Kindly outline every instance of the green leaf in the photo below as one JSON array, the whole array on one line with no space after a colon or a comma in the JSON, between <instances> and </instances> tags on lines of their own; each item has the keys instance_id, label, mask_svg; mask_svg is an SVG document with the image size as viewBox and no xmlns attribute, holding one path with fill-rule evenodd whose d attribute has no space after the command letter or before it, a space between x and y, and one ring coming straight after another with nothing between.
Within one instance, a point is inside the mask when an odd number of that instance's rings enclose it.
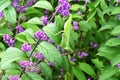
<instances>
[{"instance_id":1,"label":"green leaf","mask_svg":"<svg viewBox=\"0 0 120 80\"><path fill-rule=\"evenodd\" d=\"M74 4L73 4L70 9L70 10L74 11L78 11L79 10L83 12L85 12L86 9L84 5Z\"/></svg>"},{"instance_id":2,"label":"green leaf","mask_svg":"<svg viewBox=\"0 0 120 80\"><path fill-rule=\"evenodd\" d=\"M52 71L51 68L48 66L49 65L43 62L41 62L40 65L41 72L48 78L46 79L52 79Z\"/></svg>"},{"instance_id":3,"label":"green leaf","mask_svg":"<svg viewBox=\"0 0 120 80\"><path fill-rule=\"evenodd\" d=\"M25 73L32 79L30 80L44 80L41 76L33 72L29 72Z\"/></svg>"},{"instance_id":4,"label":"green leaf","mask_svg":"<svg viewBox=\"0 0 120 80\"><path fill-rule=\"evenodd\" d=\"M62 57L59 51L51 44L47 42L42 42L38 45L38 49L37 50L43 54L47 60L53 63L57 62L60 66L62 63Z\"/></svg>"},{"instance_id":5,"label":"green leaf","mask_svg":"<svg viewBox=\"0 0 120 80\"><path fill-rule=\"evenodd\" d=\"M110 46L116 46L120 45L120 39L118 38L113 38L109 40L108 40L105 45Z\"/></svg>"},{"instance_id":6,"label":"green leaf","mask_svg":"<svg viewBox=\"0 0 120 80\"><path fill-rule=\"evenodd\" d=\"M0 11L2 11L3 10L11 4L10 0L0 0Z\"/></svg>"},{"instance_id":7,"label":"green leaf","mask_svg":"<svg viewBox=\"0 0 120 80\"><path fill-rule=\"evenodd\" d=\"M4 12L5 19L11 23L11 24L15 24L16 22L17 16L16 18L16 13L15 9L11 6L7 7L3 12Z\"/></svg>"},{"instance_id":8,"label":"green leaf","mask_svg":"<svg viewBox=\"0 0 120 80\"><path fill-rule=\"evenodd\" d=\"M105 47L103 46L99 48L99 53L98 51L97 55L102 56L110 60L113 59L114 56L119 53L120 48L118 47Z\"/></svg>"},{"instance_id":9,"label":"green leaf","mask_svg":"<svg viewBox=\"0 0 120 80\"><path fill-rule=\"evenodd\" d=\"M83 63L79 63L79 67L82 68L80 69L92 77L95 77L96 75L94 70L89 64L82 62Z\"/></svg>"},{"instance_id":10,"label":"green leaf","mask_svg":"<svg viewBox=\"0 0 120 80\"><path fill-rule=\"evenodd\" d=\"M111 13L112 15L117 14L119 14L120 12L120 7L117 7L113 9Z\"/></svg>"},{"instance_id":11,"label":"green leaf","mask_svg":"<svg viewBox=\"0 0 120 80\"><path fill-rule=\"evenodd\" d=\"M117 73L119 69L116 67L108 67L106 68L102 71L98 80L105 80L111 77Z\"/></svg>"},{"instance_id":12,"label":"green leaf","mask_svg":"<svg viewBox=\"0 0 120 80\"><path fill-rule=\"evenodd\" d=\"M63 65L65 66L63 66L66 71L69 71L70 69L70 64L69 64L67 56L63 56Z\"/></svg>"},{"instance_id":13,"label":"green leaf","mask_svg":"<svg viewBox=\"0 0 120 80\"><path fill-rule=\"evenodd\" d=\"M35 18L32 18L26 22L32 24L37 24L41 25L43 23L41 22L39 17L33 17Z\"/></svg>"},{"instance_id":14,"label":"green leaf","mask_svg":"<svg viewBox=\"0 0 120 80\"><path fill-rule=\"evenodd\" d=\"M100 61L97 57L96 59L92 59L92 61L97 68L101 70L104 66L102 61Z\"/></svg>"},{"instance_id":15,"label":"green leaf","mask_svg":"<svg viewBox=\"0 0 120 80\"><path fill-rule=\"evenodd\" d=\"M54 10L51 4L47 1L38 1L38 3L37 1L35 5L32 6L35 7L46 9L52 11Z\"/></svg>"},{"instance_id":16,"label":"green leaf","mask_svg":"<svg viewBox=\"0 0 120 80\"><path fill-rule=\"evenodd\" d=\"M39 30L40 29L37 25L33 24L28 24L30 23L23 22L21 25L22 27L26 29L30 28L31 29L35 32Z\"/></svg>"},{"instance_id":17,"label":"green leaf","mask_svg":"<svg viewBox=\"0 0 120 80\"><path fill-rule=\"evenodd\" d=\"M87 22L91 20L95 15L96 14L96 10L92 10L91 13L90 11L87 17L87 19L88 17Z\"/></svg>"},{"instance_id":18,"label":"green leaf","mask_svg":"<svg viewBox=\"0 0 120 80\"><path fill-rule=\"evenodd\" d=\"M14 47L11 47L7 49L1 60L1 65L2 63L1 68L3 68L11 63L11 62L23 59L25 54L20 50L19 49Z\"/></svg>"},{"instance_id":19,"label":"green leaf","mask_svg":"<svg viewBox=\"0 0 120 80\"><path fill-rule=\"evenodd\" d=\"M6 34L8 34L13 35L12 31L9 29L4 29L0 28L0 33L1 35Z\"/></svg>"},{"instance_id":20,"label":"green leaf","mask_svg":"<svg viewBox=\"0 0 120 80\"><path fill-rule=\"evenodd\" d=\"M69 50L73 50L70 48L70 43L69 45L70 41L70 35L72 28L72 23L71 25L72 19L72 15L70 13L69 18L65 23L64 28L64 33L66 44L66 45L65 49Z\"/></svg>"},{"instance_id":21,"label":"green leaf","mask_svg":"<svg viewBox=\"0 0 120 80\"><path fill-rule=\"evenodd\" d=\"M87 21L80 21L79 24L80 26L80 30L83 31L87 32L87 31L91 30L90 23L89 26Z\"/></svg>"},{"instance_id":22,"label":"green leaf","mask_svg":"<svg viewBox=\"0 0 120 80\"><path fill-rule=\"evenodd\" d=\"M60 30L57 26L56 26L53 24L49 24L43 28L44 31L51 40L57 44L59 44L61 40L62 36L60 32L59 34Z\"/></svg>"},{"instance_id":23,"label":"green leaf","mask_svg":"<svg viewBox=\"0 0 120 80\"><path fill-rule=\"evenodd\" d=\"M112 35L119 36L120 34L120 26L116 26L112 31L111 33Z\"/></svg>"},{"instance_id":24,"label":"green leaf","mask_svg":"<svg viewBox=\"0 0 120 80\"><path fill-rule=\"evenodd\" d=\"M112 66L114 66L120 63L120 52L117 53L119 54L117 54L113 57L111 61L112 61Z\"/></svg>"},{"instance_id":25,"label":"green leaf","mask_svg":"<svg viewBox=\"0 0 120 80\"><path fill-rule=\"evenodd\" d=\"M87 80L83 72L82 71L79 67L76 67L72 66L72 71L75 76L78 80Z\"/></svg>"},{"instance_id":26,"label":"green leaf","mask_svg":"<svg viewBox=\"0 0 120 80\"><path fill-rule=\"evenodd\" d=\"M32 29L27 29L23 32L18 34L16 37L17 40L24 43L34 44L35 43L34 38L34 31L33 33Z\"/></svg>"}]
</instances>

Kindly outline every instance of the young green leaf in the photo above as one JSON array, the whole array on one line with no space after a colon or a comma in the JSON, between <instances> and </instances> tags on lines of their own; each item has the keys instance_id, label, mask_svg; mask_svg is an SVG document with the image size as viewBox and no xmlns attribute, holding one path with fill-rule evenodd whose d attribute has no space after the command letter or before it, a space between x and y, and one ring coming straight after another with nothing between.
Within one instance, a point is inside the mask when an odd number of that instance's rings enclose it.
<instances>
[{"instance_id":1,"label":"young green leaf","mask_svg":"<svg viewBox=\"0 0 120 80\"><path fill-rule=\"evenodd\" d=\"M96 75L94 69L88 64L84 62L80 63L79 64L80 69L92 77L95 77Z\"/></svg>"},{"instance_id":2,"label":"young green leaf","mask_svg":"<svg viewBox=\"0 0 120 80\"><path fill-rule=\"evenodd\" d=\"M25 73L32 79L30 80L44 80L41 76L33 72L29 72Z\"/></svg>"},{"instance_id":3,"label":"young green leaf","mask_svg":"<svg viewBox=\"0 0 120 80\"><path fill-rule=\"evenodd\" d=\"M11 24L15 24L16 22L17 17L15 9L11 6L7 7L3 12L4 12L5 19L11 23Z\"/></svg>"},{"instance_id":4,"label":"young green leaf","mask_svg":"<svg viewBox=\"0 0 120 80\"><path fill-rule=\"evenodd\" d=\"M58 33L62 30L60 29L56 26L53 24L48 24L48 25L43 28L43 29L47 35L51 40L57 44L59 44L61 40L62 36L61 33Z\"/></svg>"},{"instance_id":5,"label":"young green leaf","mask_svg":"<svg viewBox=\"0 0 120 80\"><path fill-rule=\"evenodd\" d=\"M3 10L11 4L10 0L0 0L0 11L2 11Z\"/></svg>"},{"instance_id":6,"label":"young green leaf","mask_svg":"<svg viewBox=\"0 0 120 80\"><path fill-rule=\"evenodd\" d=\"M52 71L50 67L48 66L49 65L43 62L41 62L39 66L40 66L41 71L47 78L45 79L52 79Z\"/></svg>"},{"instance_id":7,"label":"young green leaf","mask_svg":"<svg viewBox=\"0 0 120 80\"><path fill-rule=\"evenodd\" d=\"M37 1L35 5L32 6L35 7L46 9L52 11L54 10L51 4L47 1L38 1L38 3Z\"/></svg>"},{"instance_id":8,"label":"young green leaf","mask_svg":"<svg viewBox=\"0 0 120 80\"><path fill-rule=\"evenodd\" d=\"M48 61L52 62L53 63L57 62L60 66L62 63L62 57L60 53L53 45L49 43L44 41L45 42L41 42L38 46L38 49L36 49L40 52L42 52L42 53Z\"/></svg>"},{"instance_id":9,"label":"young green leaf","mask_svg":"<svg viewBox=\"0 0 120 80\"><path fill-rule=\"evenodd\" d=\"M78 67L76 67L72 66L72 71L74 75L75 75L78 80L87 80L84 74L80 68Z\"/></svg>"},{"instance_id":10,"label":"young green leaf","mask_svg":"<svg viewBox=\"0 0 120 80\"><path fill-rule=\"evenodd\" d=\"M120 45L120 39L118 38L113 38L109 40L108 40L105 45L108 46L116 46Z\"/></svg>"},{"instance_id":11,"label":"young green leaf","mask_svg":"<svg viewBox=\"0 0 120 80\"><path fill-rule=\"evenodd\" d=\"M19 49L14 47L11 47L7 49L1 60L1 65L2 63L1 68L3 68L11 63L11 62L23 59L24 57L25 59L25 54L20 50Z\"/></svg>"},{"instance_id":12,"label":"young green leaf","mask_svg":"<svg viewBox=\"0 0 120 80\"><path fill-rule=\"evenodd\" d=\"M37 24L41 25L43 23L41 22L39 17L33 17L35 18L32 18L26 22L32 24Z\"/></svg>"}]
</instances>

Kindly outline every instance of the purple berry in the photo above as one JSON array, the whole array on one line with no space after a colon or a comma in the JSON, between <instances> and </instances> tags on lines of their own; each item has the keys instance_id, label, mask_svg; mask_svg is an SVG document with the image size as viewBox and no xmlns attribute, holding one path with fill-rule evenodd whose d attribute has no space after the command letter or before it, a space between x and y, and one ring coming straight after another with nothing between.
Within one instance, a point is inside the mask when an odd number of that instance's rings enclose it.
<instances>
[{"instance_id":1,"label":"purple berry","mask_svg":"<svg viewBox=\"0 0 120 80\"><path fill-rule=\"evenodd\" d=\"M19 33L24 31L24 30L19 24L18 26L17 24L16 29Z\"/></svg>"},{"instance_id":2,"label":"purple berry","mask_svg":"<svg viewBox=\"0 0 120 80\"><path fill-rule=\"evenodd\" d=\"M27 52L29 52L32 48L32 46L26 43L22 44L21 50Z\"/></svg>"},{"instance_id":3,"label":"purple berry","mask_svg":"<svg viewBox=\"0 0 120 80\"><path fill-rule=\"evenodd\" d=\"M7 78L10 80L21 80L21 77L20 79L18 75L14 75L14 76L11 75Z\"/></svg>"},{"instance_id":4,"label":"purple berry","mask_svg":"<svg viewBox=\"0 0 120 80\"><path fill-rule=\"evenodd\" d=\"M34 56L35 58L42 59L44 58L44 55L41 53L35 53Z\"/></svg>"},{"instance_id":5,"label":"purple berry","mask_svg":"<svg viewBox=\"0 0 120 80\"><path fill-rule=\"evenodd\" d=\"M42 16L41 19L41 23L42 21L43 25L47 25L48 23L48 17L46 16Z\"/></svg>"}]
</instances>

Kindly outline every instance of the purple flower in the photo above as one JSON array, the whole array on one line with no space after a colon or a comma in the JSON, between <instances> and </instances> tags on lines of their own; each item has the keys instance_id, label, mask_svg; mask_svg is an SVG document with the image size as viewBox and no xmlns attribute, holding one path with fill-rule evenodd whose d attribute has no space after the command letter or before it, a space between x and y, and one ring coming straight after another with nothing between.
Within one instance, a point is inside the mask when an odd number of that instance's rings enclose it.
<instances>
[{"instance_id":1,"label":"purple flower","mask_svg":"<svg viewBox=\"0 0 120 80\"><path fill-rule=\"evenodd\" d=\"M28 0L27 5L27 6L31 6L37 1L35 0Z\"/></svg>"},{"instance_id":2,"label":"purple flower","mask_svg":"<svg viewBox=\"0 0 120 80\"><path fill-rule=\"evenodd\" d=\"M75 20L73 23L74 26L77 26L78 24L77 20L76 22Z\"/></svg>"},{"instance_id":3,"label":"purple flower","mask_svg":"<svg viewBox=\"0 0 120 80\"><path fill-rule=\"evenodd\" d=\"M88 80L91 80L91 78L88 78Z\"/></svg>"},{"instance_id":4,"label":"purple flower","mask_svg":"<svg viewBox=\"0 0 120 80\"><path fill-rule=\"evenodd\" d=\"M38 53L34 54L34 57L39 59L43 59L44 57L45 56L41 53Z\"/></svg>"},{"instance_id":5,"label":"purple flower","mask_svg":"<svg viewBox=\"0 0 120 80\"><path fill-rule=\"evenodd\" d=\"M120 68L120 63L116 65L118 66L116 67Z\"/></svg>"},{"instance_id":6,"label":"purple flower","mask_svg":"<svg viewBox=\"0 0 120 80\"><path fill-rule=\"evenodd\" d=\"M32 46L26 43L22 44L21 50L27 52L29 52L32 48Z\"/></svg>"},{"instance_id":7,"label":"purple flower","mask_svg":"<svg viewBox=\"0 0 120 80\"><path fill-rule=\"evenodd\" d=\"M48 42L52 44L54 44L54 42L50 39L48 39Z\"/></svg>"},{"instance_id":8,"label":"purple flower","mask_svg":"<svg viewBox=\"0 0 120 80\"><path fill-rule=\"evenodd\" d=\"M13 30L13 29L11 25L9 24L11 23L8 23L8 27L12 32Z\"/></svg>"},{"instance_id":9,"label":"purple flower","mask_svg":"<svg viewBox=\"0 0 120 80\"><path fill-rule=\"evenodd\" d=\"M17 8L17 12L19 13L24 12L26 12L26 6L19 6L21 7Z\"/></svg>"},{"instance_id":10,"label":"purple flower","mask_svg":"<svg viewBox=\"0 0 120 80\"><path fill-rule=\"evenodd\" d=\"M24 30L19 24L18 26L17 24L16 29L19 33L24 31Z\"/></svg>"},{"instance_id":11,"label":"purple flower","mask_svg":"<svg viewBox=\"0 0 120 80\"><path fill-rule=\"evenodd\" d=\"M21 67L25 67L28 66L28 67L32 66L32 62L31 62L28 60L24 61L20 61L19 64Z\"/></svg>"},{"instance_id":12,"label":"purple flower","mask_svg":"<svg viewBox=\"0 0 120 80\"><path fill-rule=\"evenodd\" d=\"M90 41L90 45L94 48L97 48L98 46L98 44L91 42Z\"/></svg>"},{"instance_id":13,"label":"purple flower","mask_svg":"<svg viewBox=\"0 0 120 80\"><path fill-rule=\"evenodd\" d=\"M59 13L63 16L65 17L69 15L70 13L69 8L70 10L70 5L68 1L69 0L58 0L58 1L60 4L60 6L58 6L57 5L56 10L58 10L58 14Z\"/></svg>"},{"instance_id":14,"label":"purple flower","mask_svg":"<svg viewBox=\"0 0 120 80\"><path fill-rule=\"evenodd\" d=\"M13 46L13 45L15 41L15 40L12 39L8 34L4 34L3 37L3 41L7 44L9 45L7 46Z\"/></svg>"},{"instance_id":15,"label":"purple flower","mask_svg":"<svg viewBox=\"0 0 120 80\"><path fill-rule=\"evenodd\" d=\"M14 75L14 76L11 75L7 78L10 80L21 80L21 77L20 79L18 75Z\"/></svg>"},{"instance_id":16,"label":"purple flower","mask_svg":"<svg viewBox=\"0 0 120 80\"><path fill-rule=\"evenodd\" d=\"M41 38L39 39L43 41L48 40L48 38L46 34L41 30L40 30L38 31L34 34L34 35L36 39L37 39Z\"/></svg>"},{"instance_id":17,"label":"purple flower","mask_svg":"<svg viewBox=\"0 0 120 80\"><path fill-rule=\"evenodd\" d=\"M81 58L87 57L89 55L85 52L78 52L78 56Z\"/></svg>"},{"instance_id":18,"label":"purple flower","mask_svg":"<svg viewBox=\"0 0 120 80\"><path fill-rule=\"evenodd\" d=\"M54 64L50 62L48 62L48 65L52 67L53 65L54 67Z\"/></svg>"},{"instance_id":19,"label":"purple flower","mask_svg":"<svg viewBox=\"0 0 120 80\"><path fill-rule=\"evenodd\" d=\"M74 30L78 30L79 28L79 26L73 26Z\"/></svg>"},{"instance_id":20,"label":"purple flower","mask_svg":"<svg viewBox=\"0 0 120 80\"><path fill-rule=\"evenodd\" d=\"M0 20L4 17L3 13L4 12L0 11Z\"/></svg>"},{"instance_id":21,"label":"purple flower","mask_svg":"<svg viewBox=\"0 0 120 80\"><path fill-rule=\"evenodd\" d=\"M77 14L81 15L83 13L80 11L78 11Z\"/></svg>"},{"instance_id":22,"label":"purple flower","mask_svg":"<svg viewBox=\"0 0 120 80\"><path fill-rule=\"evenodd\" d=\"M74 62L76 62L76 59L71 57L70 56L70 60Z\"/></svg>"},{"instance_id":23,"label":"purple flower","mask_svg":"<svg viewBox=\"0 0 120 80\"><path fill-rule=\"evenodd\" d=\"M14 0L12 1L18 3L20 1L18 0Z\"/></svg>"},{"instance_id":24,"label":"purple flower","mask_svg":"<svg viewBox=\"0 0 120 80\"><path fill-rule=\"evenodd\" d=\"M43 25L47 25L48 23L48 17L46 16L42 16L41 19L41 23L42 21Z\"/></svg>"},{"instance_id":25,"label":"purple flower","mask_svg":"<svg viewBox=\"0 0 120 80\"><path fill-rule=\"evenodd\" d=\"M79 22L75 21L74 20L73 25L74 30L78 30L79 28L78 23Z\"/></svg>"}]
</instances>

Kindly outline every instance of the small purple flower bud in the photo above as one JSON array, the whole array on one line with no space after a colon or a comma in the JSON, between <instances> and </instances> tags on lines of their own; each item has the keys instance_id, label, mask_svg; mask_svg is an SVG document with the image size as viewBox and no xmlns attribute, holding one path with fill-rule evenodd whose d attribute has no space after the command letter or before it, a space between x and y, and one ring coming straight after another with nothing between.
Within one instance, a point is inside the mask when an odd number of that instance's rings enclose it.
<instances>
[{"instance_id":1,"label":"small purple flower bud","mask_svg":"<svg viewBox=\"0 0 120 80\"><path fill-rule=\"evenodd\" d=\"M10 80L21 80L21 77L20 79L18 75L14 75L14 76L11 75L7 78Z\"/></svg>"},{"instance_id":2,"label":"small purple flower bud","mask_svg":"<svg viewBox=\"0 0 120 80\"><path fill-rule=\"evenodd\" d=\"M93 47L96 48L98 47L98 44L94 44Z\"/></svg>"},{"instance_id":3,"label":"small purple flower bud","mask_svg":"<svg viewBox=\"0 0 120 80\"><path fill-rule=\"evenodd\" d=\"M37 1L35 0L28 0L27 5L27 6L31 6Z\"/></svg>"},{"instance_id":4,"label":"small purple flower bud","mask_svg":"<svg viewBox=\"0 0 120 80\"><path fill-rule=\"evenodd\" d=\"M13 1L12 6L17 9L18 8L21 6L16 2L14 2Z\"/></svg>"},{"instance_id":5,"label":"small purple flower bud","mask_svg":"<svg viewBox=\"0 0 120 80\"><path fill-rule=\"evenodd\" d=\"M49 14L49 12L50 11L46 10L45 9L44 14L48 15L46 14Z\"/></svg>"},{"instance_id":6,"label":"small purple flower bud","mask_svg":"<svg viewBox=\"0 0 120 80\"><path fill-rule=\"evenodd\" d=\"M18 0L14 0L12 1L18 3L20 1Z\"/></svg>"},{"instance_id":7,"label":"small purple flower bud","mask_svg":"<svg viewBox=\"0 0 120 80\"><path fill-rule=\"evenodd\" d=\"M79 52L78 51L78 56L81 58L87 57L89 55L85 52L81 52L83 53Z\"/></svg>"},{"instance_id":8,"label":"small purple flower bud","mask_svg":"<svg viewBox=\"0 0 120 80\"><path fill-rule=\"evenodd\" d=\"M21 50L27 52L29 52L32 48L32 46L26 43L22 44Z\"/></svg>"},{"instance_id":9,"label":"small purple flower bud","mask_svg":"<svg viewBox=\"0 0 120 80\"><path fill-rule=\"evenodd\" d=\"M41 53L38 53L34 54L34 57L39 59L43 59L44 57L45 56Z\"/></svg>"},{"instance_id":10,"label":"small purple flower bud","mask_svg":"<svg viewBox=\"0 0 120 80\"><path fill-rule=\"evenodd\" d=\"M78 11L77 14L82 15L82 12L80 11Z\"/></svg>"},{"instance_id":11,"label":"small purple flower bud","mask_svg":"<svg viewBox=\"0 0 120 80\"><path fill-rule=\"evenodd\" d=\"M4 17L3 13L4 12L0 11L0 20Z\"/></svg>"},{"instance_id":12,"label":"small purple flower bud","mask_svg":"<svg viewBox=\"0 0 120 80\"><path fill-rule=\"evenodd\" d=\"M11 25L9 24L11 23L8 23L8 27L12 32L13 30L13 29Z\"/></svg>"},{"instance_id":13,"label":"small purple flower bud","mask_svg":"<svg viewBox=\"0 0 120 80\"><path fill-rule=\"evenodd\" d=\"M79 26L73 26L74 30L78 30L79 28Z\"/></svg>"},{"instance_id":14,"label":"small purple flower bud","mask_svg":"<svg viewBox=\"0 0 120 80\"><path fill-rule=\"evenodd\" d=\"M53 66L55 65L50 62L48 62L48 65L52 67Z\"/></svg>"},{"instance_id":15,"label":"small purple flower bud","mask_svg":"<svg viewBox=\"0 0 120 80\"><path fill-rule=\"evenodd\" d=\"M47 25L48 23L48 16L42 16L41 19L41 23L42 21L43 25Z\"/></svg>"},{"instance_id":16,"label":"small purple flower bud","mask_svg":"<svg viewBox=\"0 0 120 80\"><path fill-rule=\"evenodd\" d=\"M85 52L82 52L81 55L83 57L87 57L89 55Z\"/></svg>"},{"instance_id":17,"label":"small purple flower bud","mask_svg":"<svg viewBox=\"0 0 120 80\"><path fill-rule=\"evenodd\" d=\"M77 20L76 22L75 20L73 23L74 26L77 26L78 24Z\"/></svg>"},{"instance_id":18,"label":"small purple flower bud","mask_svg":"<svg viewBox=\"0 0 120 80\"><path fill-rule=\"evenodd\" d=\"M18 13L25 12L26 12L26 6L19 6L21 7L17 8Z\"/></svg>"},{"instance_id":19,"label":"small purple flower bud","mask_svg":"<svg viewBox=\"0 0 120 80\"><path fill-rule=\"evenodd\" d=\"M70 60L73 62L76 62L76 59L71 57L70 56Z\"/></svg>"},{"instance_id":20,"label":"small purple flower bud","mask_svg":"<svg viewBox=\"0 0 120 80\"><path fill-rule=\"evenodd\" d=\"M48 42L52 44L54 44L54 42L50 39L48 39Z\"/></svg>"},{"instance_id":21,"label":"small purple flower bud","mask_svg":"<svg viewBox=\"0 0 120 80\"><path fill-rule=\"evenodd\" d=\"M19 33L24 31L24 30L19 24L18 26L17 24L16 29Z\"/></svg>"},{"instance_id":22,"label":"small purple flower bud","mask_svg":"<svg viewBox=\"0 0 120 80\"><path fill-rule=\"evenodd\" d=\"M116 65L118 66L116 67L120 68L120 63Z\"/></svg>"},{"instance_id":23,"label":"small purple flower bud","mask_svg":"<svg viewBox=\"0 0 120 80\"><path fill-rule=\"evenodd\" d=\"M91 80L91 78L88 78L88 80Z\"/></svg>"}]
</instances>

